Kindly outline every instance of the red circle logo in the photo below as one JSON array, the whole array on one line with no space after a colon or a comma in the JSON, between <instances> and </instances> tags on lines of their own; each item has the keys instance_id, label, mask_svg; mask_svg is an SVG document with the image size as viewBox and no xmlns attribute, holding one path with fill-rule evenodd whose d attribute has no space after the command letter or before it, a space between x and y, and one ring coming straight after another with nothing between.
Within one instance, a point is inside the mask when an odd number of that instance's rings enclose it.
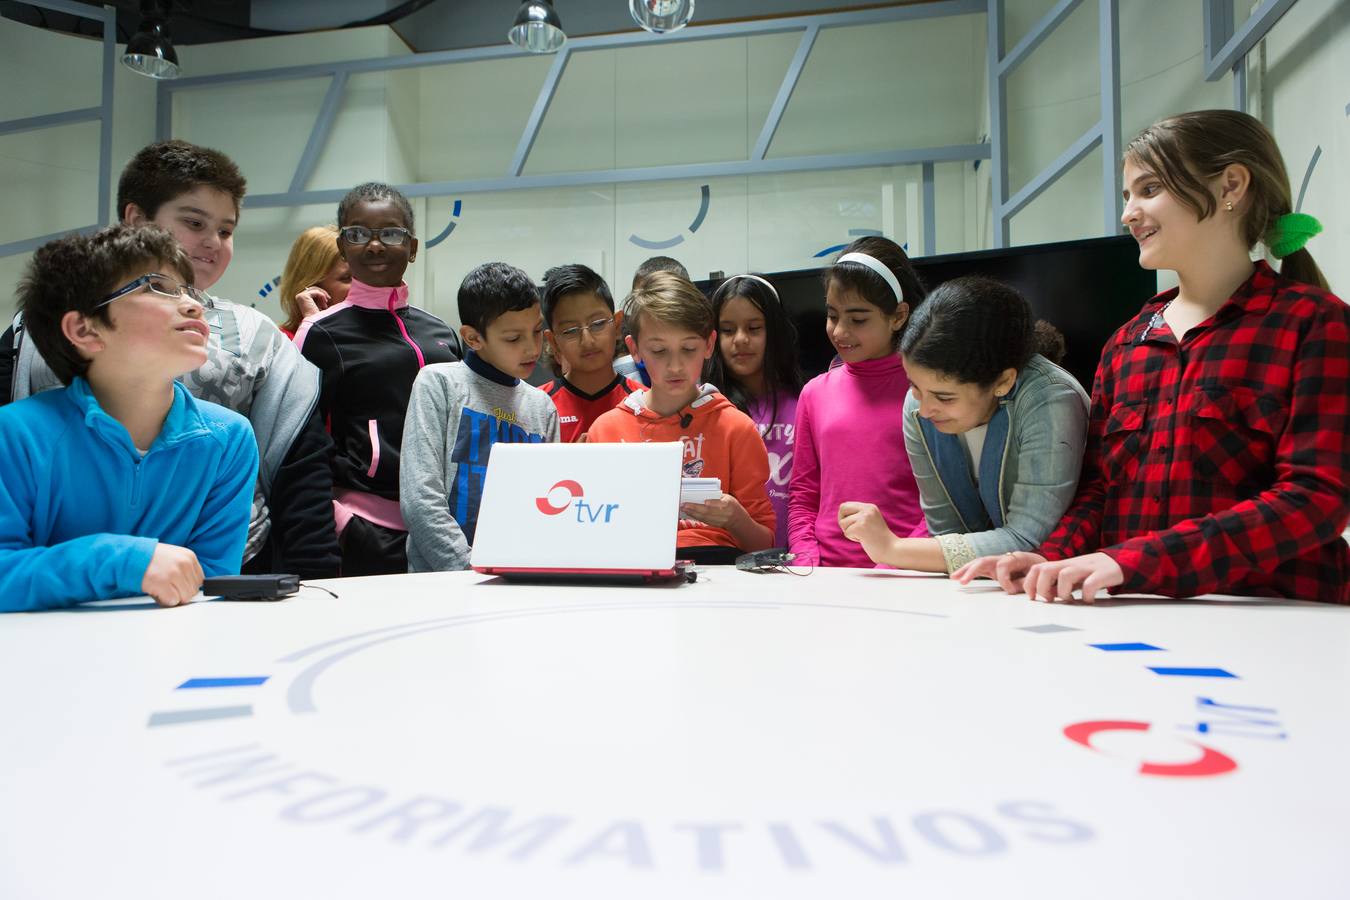
<instances>
[{"instance_id":1,"label":"red circle logo","mask_svg":"<svg viewBox=\"0 0 1350 900\"><path fill-rule=\"evenodd\" d=\"M539 511L545 515L559 515L567 509L575 499L585 495L580 484L573 480L561 480L551 487L544 496L536 499L536 504ZM549 500L549 496L560 488L566 489L570 495L569 499L560 506L553 505Z\"/></svg>"}]
</instances>

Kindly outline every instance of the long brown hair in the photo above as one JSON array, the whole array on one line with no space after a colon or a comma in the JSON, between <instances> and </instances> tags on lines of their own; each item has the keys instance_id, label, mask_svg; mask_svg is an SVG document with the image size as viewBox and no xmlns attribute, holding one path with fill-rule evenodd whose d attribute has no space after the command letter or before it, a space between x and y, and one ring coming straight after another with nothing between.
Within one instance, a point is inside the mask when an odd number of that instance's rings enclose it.
<instances>
[{"instance_id":1,"label":"long brown hair","mask_svg":"<svg viewBox=\"0 0 1350 900\"><path fill-rule=\"evenodd\" d=\"M1246 210L1242 219L1243 234L1249 249L1266 238L1277 218L1293 211L1288 173L1274 137L1259 120L1242 112L1216 109L1189 112L1165 118L1141 132L1125 149L1125 158L1157 175L1164 187L1202 220L1217 212L1217 202L1206 184L1234 163L1246 167L1251 177ZM1284 276L1328 290L1327 281L1306 249L1301 249L1283 258L1280 270Z\"/></svg>"}]
</instances>

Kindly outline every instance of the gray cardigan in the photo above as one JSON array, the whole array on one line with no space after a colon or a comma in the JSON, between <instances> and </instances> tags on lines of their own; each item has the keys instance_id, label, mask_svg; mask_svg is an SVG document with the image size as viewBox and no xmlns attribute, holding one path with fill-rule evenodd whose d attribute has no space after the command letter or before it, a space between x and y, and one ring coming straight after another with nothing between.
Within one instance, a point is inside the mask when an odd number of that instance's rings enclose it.
<instances>
[{"instance_id":1,"label":"gray cardigan","mask_svg":"<svg viewBox=\"0 0 1350 900\"><path fill-rule=\"evenodd\" d=\"M967 453L959 436L943 434L919 416L919 403L912 393L906 400L903 415L906 448L920 493L920 500L929 530L940 542L949 572L978 557L1038 547L1058 523L1075 495L1082 464L1088 417L1089 398L1071 374L1036 354L1022 370L1012 391L1002 401L990 422L980 461L978 486L973 478Z\"/></svg>"}]
</instances>

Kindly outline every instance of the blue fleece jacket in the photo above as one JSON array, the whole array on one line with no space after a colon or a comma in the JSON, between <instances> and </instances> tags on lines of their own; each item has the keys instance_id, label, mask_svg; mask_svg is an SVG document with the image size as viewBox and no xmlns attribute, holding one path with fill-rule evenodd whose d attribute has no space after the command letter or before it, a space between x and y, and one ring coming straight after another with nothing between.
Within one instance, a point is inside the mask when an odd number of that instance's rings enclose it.
<instances>
[{"instance_id":1,"label":"blue fleece jacket","mask_svg":"<svg viewBox=\"0 0 1350 900\"><path fill-rule=\"evenodd\" d=\"M127 430L101 408L84 378L77 378L66 389L46 392L0 409L0 585L0 612L63 607L91 600L140 594L144 574L158 542L186 547L195 553L207 577L239 573L259 461L257 444L247 419L216 404L194 399L181 384L174 384L174 400L159 435L144 456L136 449Z\"/></svg>"}]
</instances>

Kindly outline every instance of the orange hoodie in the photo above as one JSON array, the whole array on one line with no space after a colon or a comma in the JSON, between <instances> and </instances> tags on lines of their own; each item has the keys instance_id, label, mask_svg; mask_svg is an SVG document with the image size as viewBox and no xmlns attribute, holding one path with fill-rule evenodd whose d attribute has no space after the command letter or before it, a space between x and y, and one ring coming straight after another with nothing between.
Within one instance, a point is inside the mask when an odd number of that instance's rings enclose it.
<instances>
[{"instance_id":1,"label":"orange hoodie","mask_svg":"<svg viewBox=\"0 0 1350 900\"><path fill-rule=\"evenodd\" d=\"M753 421L708 384L703 386L697 399L674 415L661 417L645 406L646 391L634 392L592 424L587 437L589 442L682 442L684 446L683 476L688 477L720 477L723 490L736 498L754 521L774 531L775 517L765 486L769 473L768 453ZM719 546L736 547L729 531L692 520L680 520L677 547Z\"/></svg>"}]
</instances>

